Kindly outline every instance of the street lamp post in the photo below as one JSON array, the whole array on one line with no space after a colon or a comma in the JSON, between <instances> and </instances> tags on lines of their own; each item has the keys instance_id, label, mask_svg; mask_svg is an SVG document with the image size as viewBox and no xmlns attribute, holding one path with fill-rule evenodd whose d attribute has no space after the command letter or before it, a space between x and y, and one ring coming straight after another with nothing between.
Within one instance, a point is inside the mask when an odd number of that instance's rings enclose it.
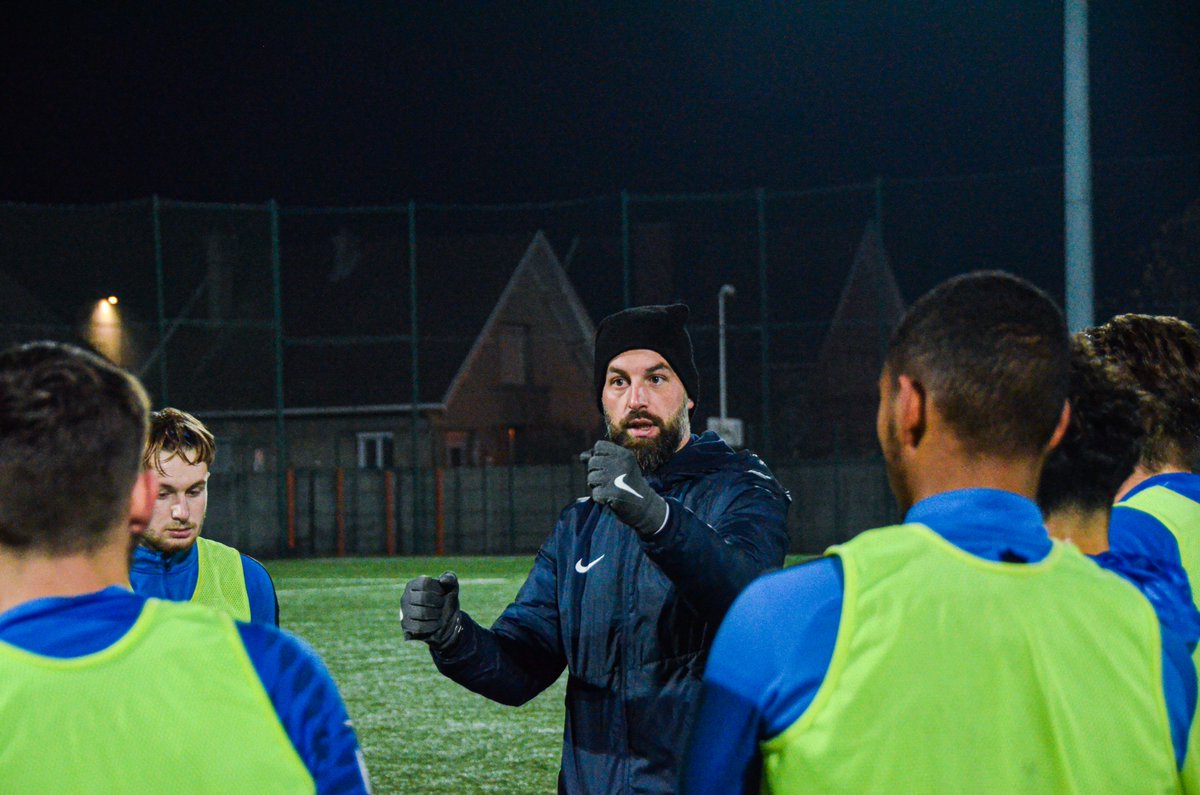
<instances>
[{"instance_id":1,"label":"street lamp post","mask_svg":"<svg viewBox=\"0 0 1200 795\"><path fill-rule=\"evenodd\" d=\"M723 425L727 418L726 354L726 331L725 298L733 298L736 294L735 288L729 284L724 284L720 289L718 295L719 329L719 361L720 419Z\"/></svg>"}]
</instances>

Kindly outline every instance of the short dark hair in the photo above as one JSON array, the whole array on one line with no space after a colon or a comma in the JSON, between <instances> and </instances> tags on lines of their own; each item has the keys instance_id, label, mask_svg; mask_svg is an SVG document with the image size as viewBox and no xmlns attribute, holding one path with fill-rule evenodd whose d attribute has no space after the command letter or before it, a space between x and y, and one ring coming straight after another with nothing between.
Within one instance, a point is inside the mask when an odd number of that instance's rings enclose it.
<instances>
[{"instance_id":1,"label":"short dark hair","mask_svg":"<svg viewBox=\"0 0 1200 795\"><path fill-rule=\"evenodd\" d=\"M928 398L972 452L1007 457L1040 454L1051 439L1066 400L1068 381L1069 343L1065 320L1059 308L1044 292L1021 278L999 271L978 271L949 279L921 297L908 309L890 338L886 367L892 379L907 374L925 386Z\"/></svg>"},{"instance_id":2,"label":"short dark hair","mask_svg":"<svg viewBox=\"0 0 1200 795\"><path fill-rule=\"evenodd\" d=\"M1194 467L1200 450L1200 334L1192 325L1176 317L1124 314L1086 332L1097 353L1130 376L1145 394L1141 415L1146 432L1140 459L1141 465L1153 472L1173 464Z\"/></svg>"},{"instance_id":3,"label":"short dark hair","mask_svg":"<svg viewBox=\"0 0 1200 795\"><path fill-rule=\"evenodd\" d=\"M124 520L134 482L141 471L141 457L147 429L148 399L138 379L99 357L69 344L37 342L12 347L0 352L0 545L20 552L34 550L59 555L93 551L101 545L107 532Z\"/></svg>"},{"instance_id":4,"label":"short dark hair","mask_svg":"<svg viewBox=\"0 0 1200 795\"><path fill-rule=\"evenodd\" d=\"M1069 398L1071 409L1069 426L1059 446L1049 455L1041 476L1037 499L1043 513L1048 514L1064 508L1076 508L1090 512L1111 507L1119 488L1132 472L1138 460L1144 434L1139 414L1142 393L1132 379L1109 362L1097 356L1084 331L1072 339Z\"/></svg>"},{"instance_id":5,"label":"short dark hair","mask_svg":"<svg viewBox=\"0 0 1200 795\"><path fill-rule=\"evenodd\" d=\"M201 421L189 413L170 407L151 413L148 439L143 457L143 466L148 469L152 468L163 475L162 460L178 454L185 463L211 465L215 459L216 446L214 437Z\"/></svg>"}]
</instances>

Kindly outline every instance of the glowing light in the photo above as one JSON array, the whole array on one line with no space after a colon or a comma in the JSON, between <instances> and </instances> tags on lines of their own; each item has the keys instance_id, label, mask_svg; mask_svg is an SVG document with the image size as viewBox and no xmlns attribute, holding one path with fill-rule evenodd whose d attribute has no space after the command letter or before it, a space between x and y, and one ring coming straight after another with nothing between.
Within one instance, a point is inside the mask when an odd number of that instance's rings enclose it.
<instances>
[{"instance_id":1,"label":"glowing light","mask_svg":"<svg viewBox=\"0 0 1200 795\"><path fill-rule=\"evenodd\" d=\"M86 330L86 337L96 350L115 363L125 365L125 335L119 312L115 307L116 296L97 301L89 319Z\"/></svg>"}]
</instances>

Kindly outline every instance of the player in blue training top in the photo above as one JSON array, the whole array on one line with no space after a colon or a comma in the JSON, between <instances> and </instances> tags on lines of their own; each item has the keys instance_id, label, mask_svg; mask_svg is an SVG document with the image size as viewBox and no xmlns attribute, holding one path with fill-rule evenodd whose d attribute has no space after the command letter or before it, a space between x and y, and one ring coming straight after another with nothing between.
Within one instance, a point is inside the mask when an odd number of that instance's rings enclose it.
<instances>
[{"instance_id":1,"label":"player in blue training top","mask_svg":"<svg viewBox=\"0 0 1200 795\"><path fill-rule=\"evenodd\" d=\"M152 522L140 536L131 567L131 583L135 593L177 601L192 601L223 610L238 620L278 625L278 604L273 583L266 569L258 561L214 540L200 537L207 509L209 469L216 455L215 438L199 420L187 413L170 407L151 414L149 435L142 464L158 473L158 490Z\"/></svg>"},{"instance_id":2,"label":"player in blue training top","mask_svg":"<svg viewBox=\"0 0 1200 795\"><path fill-rule=\"evenodd\" d=\"M1144 393L1140 415L1147 433L1135 470L1119 488L1110 526L1109 545L1114 552L1127 552L1182 564L1192 585L1193 599L1197 598L1197 579L1200 575L1200 475L1193 473L1200 453L1200 333L1188 323L1175 317L1126 314L1085 332L1097 355L1133 379Z\"/></svg>"},{"instance_id":3,"label":"player in blue training top","mask_svg":"<svg viewBox=\"0 0 1200 795\"><path fill-rule=\"evenodd\" d=\"M1051 536L1070 541L1104 567L1125 577L1139 587L1154 606L1165 628L1179 635L1193 650L1200 636L1200 612L1195 607L1188 578L1176 556L1149 557L1127 549L1109 549L1109 524L1113 498L1138 461L1146 434L1140 416L1141 391L1128 375L1107 361L1098 357L1085 331L1073 336L1069 396L1072 417L1061 444L1049 454L1039 486L1038 500Z\"/></svg>"},{"instance_id":4,"label":"player in blue training top","mask_svg":"<svg viewBox=\"0 0 1200 795\"><path fill-rule=\"evenodd\" d=\"M893 491L906 524L864 532L822 558L759 578L738 597L722 623L711 651L680 781L681 793L920 792L1200 792L1200 732L1191 732L1198 683L1187 645L1162 628L1150 604L1132 584L1096 566L1073 546L1050 539L1035 500L1042 463L1068 427L1069 336L1061 312L1043 292L1008 273L982 272L952 278L912 304L891 337L882 376L877 430Z\"/></svg>"},{"instance_id":5,"label":"player in blue training top","mask_svg":"<svg viewBox=\"0 0 1200 795\"><path fill-rule=\"evenodd\" d=\"M90 353L58 343L33 343L0 352L0 793L44 792L119 795L242 793L368 793L369 785L357 741L338 690L317 655L294 638L270 625L239 623L220 611L136 595L127 589L129 553L135 537L150 524L156 498L156 473L141 466L148 417L146 393L134 377Z\"/></svg>"}]
</instances>

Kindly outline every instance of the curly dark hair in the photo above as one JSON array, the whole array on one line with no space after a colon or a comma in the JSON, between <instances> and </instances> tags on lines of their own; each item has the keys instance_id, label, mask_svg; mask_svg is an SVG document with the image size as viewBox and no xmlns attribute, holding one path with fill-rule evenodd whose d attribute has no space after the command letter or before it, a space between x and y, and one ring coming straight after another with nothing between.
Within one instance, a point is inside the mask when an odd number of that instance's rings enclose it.
<instances>
[{"instance_id":1,"label":"curly dark hair","mask_svg":"<svg viewBox=\"0 0 1200 795\"><path fill-rule=\"evenodd\" d=\"M1140 456L1141 466L1153 473L1171 467L1193 469L1200 450L1200 333L1187 322L1176 317L1124 314L1086 332L1098 356L1108 361L1134 380L1145 395L1141 405L1141 416L1146 432Z\"/></svg>"},{"instance_id":2,"label":"curly dark hair","mask_svg":"<svg viewBox=\"0 0 1200 795\"><path fill-rule=\"evenodd\" d=\"M148 397L135 377L101 358L74 346L49 341L14 346L0 353L0 546L18 550L65 554L93 551L103 543L106 533L122 521L128 508L133 485L141 469L141 457L147 431Z\"/></svg>"},{"instance_id":3,"label":"curly dark hair","mask_svg":"<svg viewBox=\"0 0 1200 795\"><path fill-rule=\"evenodd\" d=\"M978 271L947 280L917 300L904 315L891 338L885 367L893 379L904 373L923 383L934 405L959 436L974 452L1001 456L1040 455L1051 438L1066 400L1068 383L1069 339L1063 313L1048 295L1025 280L1001 271Z\"/></svg>"},{"instance_id":4,"label":"curly dark hair","mask_svg":"<svg viewBox=\"0 0 1200 795\"><path fill-rule=\"evenodd\" d=\"M1043 513L1049 514L1064 508L1073 508L1088 512L1110 508L1120 486L1131 473L1138 460L1145 434L1139 415L1142 392L1131 378L1109 362L1097 356L1085 332L1079 332L1072 340L1069 398L1071 409L1069 426L1059 446L1049 455L1042 473L1037 498Z\"/></svg>"}]
</instances>

